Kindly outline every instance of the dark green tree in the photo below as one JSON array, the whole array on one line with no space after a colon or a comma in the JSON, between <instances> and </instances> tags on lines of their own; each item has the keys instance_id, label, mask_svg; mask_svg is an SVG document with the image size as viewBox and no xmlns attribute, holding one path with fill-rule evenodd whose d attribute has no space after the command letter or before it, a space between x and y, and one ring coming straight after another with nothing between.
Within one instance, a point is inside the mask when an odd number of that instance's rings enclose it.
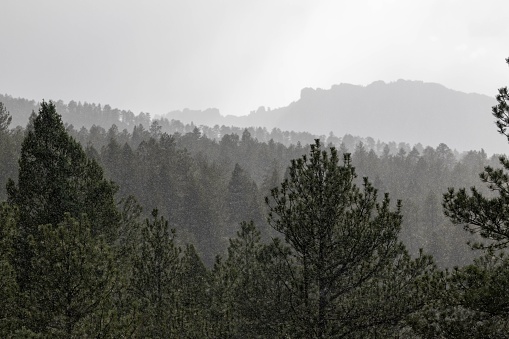
<instances>
[{"instance_id":1,"label":"dark green tree","mask_svg":"<svg viewBox=\"0 0 509 339\"><path fill-rule=\"evenodd\" d=\"M80 221L75 219L66 214L63 221L57 225L49 224L39 226L39 231L37 235L29 235L30 246L33 251L32 264L33 276L37 278L31 282L30 291L28 298L29 305L23 320L23 325L44 336L72 338L70 337L95 337L106 336L113 320L111 300L111 296L115 288L117 274L114 268L114 257L113 252L103 236L93 236L90 224L85 215Z\"/></svg>"},{"instance_id":2,"label":"dark green tree","mask_svg":"<svg viewBox=\"0 0 509 339\"><path fill-rule=\"evenodd\" d=\"M291 326L289 314L291 309L290 296L287 286L287 281L292 272L288 268L288 248L282 246L277 238L270 245L262 244L260 234L252 222L242 222L236 237L229 240L228 255L224 260L219 255L211 272L210 293L210 331L206 334L211 337L231 338L244 337L254 338L261 337L291 337L294 332Z\"/></svg>"},{"instance_id":3,"label":"dark green tree","mask_svg":"<svg viewBox=\"0 0 509 339\"><path fill-rule=\"evenodd\" d=\"M20 295L18 286L16 280L16 275L12 265L14 253L14 240L17 232L16 215L15 211L3 201L0 205L0 337L9 337L19 325L20 311L18 307L18 300L23 297Z\"/></svg>"},{"instance_id":4,"label":"dark green tree","mask_svg":"<svg viewBox=\"0 0 509 339\"><path fill-rule=\"evenodd\" d=\"M141 237L137 246L133 260L131 289L139 307L139 316L136 334L140 336L153 337L171 337L177 335L176 313L178 281L178 276L180 269L180 250L175 243L175 230L170 228L167 220L159 215L155 209L152 213L153 220L146 220L141 230Z\"/></svg>"},{"instance_id":5,"label":"dark green tree","mask_svg":"<svg viewBox=\"0 0 509 339\"><path fill-rule=\"evenodd\" d=\"M230 240L230 246L228 250L228 257L225 263L228 268L229 276L233 277L231 291L233 295L233 308L235 316L236 336L249 337L285 337L291 335L291 329L288 316L291 310L291 299L286 285L290 272L284 264L288 258L288 249L283 248L278 240L268 245L262 244L260 233L255 227L253 222L242 222L236 238Z\"/></svg>"},{"instance_id":6,"label":"dark green tree","mask_svg":"<svg viewBox=\"0 0 509 339\"><path fill-rule=\"evenodd\" d=\"M256 183L253 182L249 175L239 164L235 164L230 181L229 180L226 201L228 216L228 220L230 229L227 230L225 235L229 238L234 236L237 225L243 221L252 221L259 225L263 222L262 211L258 194L258 189Z\"/></svg>"},{"instance_id":7,"label":"dark green tree","mask_svg":"<svg viewBox=\"0 0 509 339\"><path fill-rule=\"evenodd\" d=\"M213 286L212 323L216 323L214 336L227 337L253 337L263 334L263 316L266 306L263 286L264 278L258 258L264 246L260 242L260 234L255 228L253 222L248 223L244 222L241 225L241 230L237 232L237 237L231 239L226 260L217 260L213 272L214 282Z\"/></svg>"},{"instance_id":8,"label":"dark green tree","mask_svg":"<svg viewBox=\"0 0 509 339\"><path fill-rule=\"evenodd\" d=\"M209 335L210 337L225 338L230 338L234 337L236 328L235 315L233 307L234 303L234 298L231 291L234 278L229 270L221 256L217 256L213 267L211 271L211 280L210 293L211 297L210 318L212 326Z\"/></svg>"},{"instance_id":9,"label":"dark green tree","mask_svg":"<svg viewBox=\"0 0 509 339\"><path fill-rule=\"evenodd\" d=\"M355 184L356 174L346 153L344 164L340 167L337 152L333 147L329 152L321 149L320 141L316 140L309 155L292 161L289 171L289 177L277 188L273 189L271 198L266 198L270 209L269 223L284 236L290 250L287 260L291 274L286 279L288 288L291 292L291 327L297 337L315 338L349 336L362 336L395 332L404 327L404 319L424 304L418 283L433 266L430 258L425 256L412 261L398 238L401 223L400 202L396 203L396 209L392 211L388 193L379 203L376 191L365 177L360 188ZM371 316L374 310L384 310L376 312L376 317Z\"/></svg>"},{"instance_id":10,"label":"dark green tree","mask_svg":"<svg viewBox=\"0 0 509 339\"><path fill-rule=\"evenodd\" d=\"M15 264L21 289L24 289L30 282L33 255L28 245L29 235L38 238L39 225L57 225L65 220L66 213L79 220L84 213L90 222L92 235L103 235L108 243L113 243L117 235L119 216L114 199L116 188L114 184L104 179L102 170L97 162L88 158L80 145L67 134L61 119L52 102L43 102L38 114L33 122L33 128L29 130L23 142L19 162L18 183L10 179L7 185L8 202L19 209L19 235L16 245L16 257Z\"/></svg>"},{"instance_id":11,"label":"dark green tree","mask_svg":"<svg viewBox=\"0 0 509 339\"><path fill-rule=\"evenodd\" d=\"M494 168L490 166L485 167L484 172L480 174L481 181L487 184L488 188L496 194L496 196L490 197L486 197L475 187L470 188L471 194L470 196L464 188L456 191L452 188L444 195L443 205L446 216L450 218L453 223L463 225L468 232L480 234L483 238L491 240L487 245L479 243L473 245L477 248L488 249L486 248L497 249L506 248L509 244L509 173L509 159L505 156L500 156L499 159L502 168ZM509 142L509 134L506 129L509 125L509 95L507 87L499 89L499 93L496 98L499 103L491 109L496 120L496 124L500 133L506 136ZM505 60L509 65L509 58Z\"/></svg>"},{"instance_id":12,"label":"dark green tree","mask_svg":"<svg viewBox=\"0 0 509 339\"><path fill-rule=\"evenodd\" d=\"M19 152L19 142L16 134L21 134L20 131L15 132L9 129L12 117L2 102L0 102L0 185L4 188L7 182L7 178L15 176L17 166L17 160ZM6 200L6 193L4 190L0 190L0 201Z\"/></svg>"},{"instance_id":13,"label":"dark green tree","mask_svg":"<svg viewBox=\"0 0 509 339\"><path fill-rule=\"evenodd\" d=\"M508 300L509 288L507 281L509 274L509 261L503 252L509 245L509 159L504 155L499 157L500 167L486 166L480 177L492 193L487 196L473 186L468 194L465 188L457 190L450 188L443 198L444 213L454 224L461 225L469 232L485 240L470 243L473 249L484 250L485 254L471 264L454 270L448 278L448 287L441 313L449 316L433 320L426 330L435 329L435 333L452 333L457 337L467 336L480 338L491 337L505 337L509 330L507 319L509 312ZM491 109L499 132L509 140L507 129L509 125L509 94L506 87L500 89L496 98L498 104ZM509 64L509 58L505 61Z\"/></svg>"},{"instance_id":14,"label":"dark green tree","mask_svg":"<svg viewBox=\"0 0 509 339\"><path fill-rule=\"evenodd\" d=\"M274 161L272 165L271 169L267 170L263 178L263 180L260 191L265 195L269 195L271 190L279 185L281 181L281 174L278 168L276 161Z\"/></svg>"},{"instance_id":15,"label":"dark green tree","mask_svg":"<svg viewBox=\"0 0 509 339\"><path fill-rule=\"evenodd\" d=\"M196 338L208 336L210 327L210 295L209 291L210 285L210 276L209 272L198 255L193 245L187 245L182 255L181 264L178 274L176 310L176 325L177 331L181 337Z\"/></svg>"}]
</instances>

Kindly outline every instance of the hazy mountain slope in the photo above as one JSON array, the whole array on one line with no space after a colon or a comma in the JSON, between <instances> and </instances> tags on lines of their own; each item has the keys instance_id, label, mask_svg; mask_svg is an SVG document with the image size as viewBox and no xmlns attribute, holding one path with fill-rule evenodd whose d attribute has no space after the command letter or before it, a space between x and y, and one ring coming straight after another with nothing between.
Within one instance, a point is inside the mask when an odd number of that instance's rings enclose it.
<instances>
[{"instance_id":1,"label":"hazy mountain slope","mask_svg":"<svg viewBox=\"0 0 509 339\"><path fill-rule=\"evenodd\" d=\"M509 147L504 137L497 134L490 108L497 103L493 97L476 94L468 94L448 89L439 84L399 80L390 84L378 81L366 86L359 86L347 84L334 85L329 90L304 88L298 100L278 109L268 110L262 107L246 116L221 116L218 109L172 111L163 117L197 125L211 126L264 127L270 130L275 127L288 131L304 131L316 135L328 135L331 131L337 136L348 134L374 138L375 140L405 142L411 145L418 143L435 147L440 143L445 143L451 148L459 151L478 150L483 148L489 153L507 153ZM121 131L125 128L130 132L135 125L142 123L148 129L152 118L146 113L136 115L130 111L114 109L107 105L70 102L66 104L58 100L56 105L65 122L72 123L78 130L82 125L89 129L94 123L108 129L114 122ZM16 99L9 96L0 94L0 99L11 113L13 117L12 125L26 125L31 110L37 110L38 102L22 99Z\"/></svg>"},{"instance_id":2,"label":"hazy mountain slope","mask_svg":"<svg viewBox=\"0 0 509 339\"><path fill-rule=\"evenodd\" d=\"M320 138L328 143L330 142L339 147L342 141L348 149L353 151L357 143L361 141L374 147L371 142L372 138L356 136L346 133L344 137L313 134L303 131L290 131L278 129L267 130L267 128L254 126L244 127L232 126L237 120L227 121L238 117L222 117L217 109L208 109L200 111L186 109L182 111L172 112L173 118L170 122L167 118L157 119L152 119L149 113L140 113L136 116L131 110L121 110L110 106L93 103L84 103L72 101L65 103L61 100L54 100L57 110L62 116L63 123L70 125L67 128L80 130L80 141L85 132L81 128L90 129L95 136L109 133L114 123L116 127L111 130L112 134L116 131L122 132L124 136L138 128L137 135L148 133L154 127L157 134L157 127L152 126L154 122L160 128L159 132L187 134L195 130L196 126L193 122L184 123L180 122L191 120L200 121L201 133L210 139L219 140L225 136L233 133L241 137L245 129L260 142L268 142L269 140L289 146L299 142L303 145L314 143L315 139ZM39 110L40 102L0 94L0 102L2 102L13 117L11 127L26 126L31 112ZM395 154L399 151L398 147L402 147L409 152L411 145L399 140L397 144L392 140L388 144L383 142L376 144L376 152L381 153L385 145L389 146L391 152ZM218 121L222 121L222 126L214 125ZM95 144L99 149L106 144ZM139 129L141 123L144 127Z\"/></svg>"},{"instance_id":3,"label":"hazy mountain slope","mask_svg":"<svg viewBox=\"0 0 509 339\"><path fill-rule=\"evenodd\" d=\"M460 151L483 148L490 153L506 153L508 148L504 138L497 135L490 108L497 102L492 97L476 94L468 94L448 89L439 84L399 80L390 84L378 81L366 86L359 86L347 84L334 85L330 90L304 88L301 92L300 99L284 107L268 111L261 108L247 116L237 117L229 116L223 117L212 111L197 112L193 111L168 113L167 118L177 117L184 122L192 121L196 124L221 125L277 127L285 130L306 131L315 134L327 134L331 131L338 135L350 134L371 137L382 140L403 140L411 144L418 143L435 146L442 142Z\"/></svg>"}]
</instances>

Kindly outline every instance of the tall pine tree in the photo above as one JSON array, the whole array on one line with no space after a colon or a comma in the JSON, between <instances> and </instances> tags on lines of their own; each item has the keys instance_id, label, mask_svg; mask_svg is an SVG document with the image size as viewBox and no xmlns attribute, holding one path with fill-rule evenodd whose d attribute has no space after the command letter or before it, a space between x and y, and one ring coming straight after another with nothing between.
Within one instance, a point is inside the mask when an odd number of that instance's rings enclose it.
<instances>
[{"instance_id":1,"label":"tall pine tree","mask_svg":"<svg viewBox=\"0 0 509 339\"><path fill-rule=\"evenodd\" d=\"M286 286L291 292L290 325L296 337L314 338L379 335L396 332L404 326L404 319L424 305L418 283L433 266L430 258L425 256L412 260L397 237L401 226L400 201L396 205L396 210L392 210L388 194L379 202L376 190L365 177L361 189L355 183L355 171L350 162L349 154L345 154L345 163L340 167L337 151L332 147L329 152L321 149L320 141L316 140L309 155L292 161L289 171L289 176L279 187L272 190L272 197L266 199L270 209L269 223L284 236L289 248L287 256L288 269L291 273L286 278Z\"/></svg>"},{"instance_id":2,"label":"tall pine tree","mask_svg":"<svg viewBox=\"0 0 509 339\"><path fill-rule=\"evenodd\" d=\"M477 234L487 241L481 241L471 244L473 249L484 251L484 255L475 260L473 264L453 270L447 281L447 287L442 306L438 311L433 310L423 331L424 335L437 337L445 334L450 337L460 337L485 338L506 337L509 330L508 318L509 314L509 284L507 283L509 275L509 259L506 251L509 245L509 160L506 156L499 156L500 168L486 167L480 175L481 180L494 194L487 196L475 187L470 188L470 193L464 188L457 190L450 188L443 198L444 213L455 224L460 225L472 234ZM496 97L498 104L492 108L492 113L496 120L497 130L509 140L509 93L506 87L500 89ZM505 60L509 65L509 57Z\"/></svg>"},{"instance_id":3,"label":"tall pine tree","mask_svg":"<svg viewBox=\"0 0 509 339\"><path fill-rule=\"evenodd\" d=\"M104 311L105 299L114 282L111 257L119 227L120 217L114 199L116 186L103 178L103 171L95 160L88 158L80 145L68 135L53 102L43 102L38 114L33 120L33 126L28 130L22 145L17 183L10 179L7 185L8 203L19 210L12 262L21 294L27 297L18 306L25 311L22 322L28 330L45 335L83 333L96 336L97 328L91 332L80 327L79 332L75 332L77 324L100 308Z\"/></svg>"},{"instance_id":4,"label":"tall pine tree","mask_svg":"<svg viewBox=\"0 0 509 339\"><path fill-rule=\"evenodd\" d=\"M36 231L38 225L47 224L57 224L64 220L64 214L68 213L74 217L79 217L86 213L92 225L94 233L101 233L107 236L110 240L114 238L119 217L114 200L116 189L115 185L103 179L103 172L97 162L88 158L79 143L67 134L60 115L55 111L55 105L51 102L43 102L38 114L33 123L33 129L29 131L22 145L21 156L19 162L19 175L17 184L11 179L7 185L8 201L19 208L22 236Z\"/></svg>"}]
</instances>

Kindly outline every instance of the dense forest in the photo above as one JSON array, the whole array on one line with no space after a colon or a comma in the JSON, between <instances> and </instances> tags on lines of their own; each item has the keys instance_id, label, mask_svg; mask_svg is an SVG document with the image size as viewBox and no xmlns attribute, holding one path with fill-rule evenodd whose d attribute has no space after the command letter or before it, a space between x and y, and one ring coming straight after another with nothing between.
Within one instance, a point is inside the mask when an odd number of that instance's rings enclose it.
<instances>
[{"instance_id":1,"label":"dense forest","mask_svg":"<svg viewBox=\"0 0 509 339\"><path fill-rule=\"evenodd\" d=\"M0 105L0 169L0 227L0 336L5 337L288 337L311 338L338 337L505 337L507 332L509 262L504 253L508 242L508 161L505 156L489 156L481 149L458 154L443 143L435 148L356 137L319 136L276 129L193 126L98 105L69 102L36 102L3 96ZM509 95L504 87L493 110L499 132L509 138ZM25 128L18 115L11 112L26 111ZM90 123L99 120L103 126Z\"/></svg>"},{"instance_id":2,"label":"dense forest","mask_svg":"<svg viewBox=\"0 0 509 339\"><path fill-rule=\"evenodd\" d=\"M264 197L284 179L290 161L305 154L318 136L307 133L288 132L274 129L270 132L262 128L243 129L223 126L211 128L204 126L185 125L177 121L155 120L143 115L127 125L118 120L107 129L98 125L76 129L72 123L65 124L66 132L82 145L87 155L95 159L105 171L105 176L118 185L117 199L133 196L143 208L145 218L156 207L178 231L180 239L193 243L208 266L213 263L217 254L225 253L229 238L235 235L240 222L253 220L265 237L276 235L267 224ZM435 148L403 143L377 141L369 137L364 138L348 135L336 137L332 134L321 138L327 146L337 148L340 154L350 153L359 178L368 176L380 192L386 192L403 201L403 228L400 236L411 253L417 253L420 248L433 255L440 267L451 267L468 263L474 255L465 244L470 237L460 229L452 227L450 221L443 215L441 203L442 195L450 187L468 187L475 183L485 165L497 166L498 156L489 157L483 150L459 153L442 144ZM4 188L8 178L16 178L19 154L26 129L18 127L9 132L10 146L4 148L3 169L0 184ZM109 110L98 105L86 104L77 106L74 116L94 116L97 121L106 124ZM54 105L57 111L67 112L69 121L77 123L69 114L74 104L65 105L61 102ZM17 111L28 101L11 98L8 102ZM38 104L31 102L26 109L38 110ZM2 201L8 197L3 189L0 194ZM30 122L36 117L25 114ZM117 112L116 117L124 115Z\"/></svg>"}]
</instances>

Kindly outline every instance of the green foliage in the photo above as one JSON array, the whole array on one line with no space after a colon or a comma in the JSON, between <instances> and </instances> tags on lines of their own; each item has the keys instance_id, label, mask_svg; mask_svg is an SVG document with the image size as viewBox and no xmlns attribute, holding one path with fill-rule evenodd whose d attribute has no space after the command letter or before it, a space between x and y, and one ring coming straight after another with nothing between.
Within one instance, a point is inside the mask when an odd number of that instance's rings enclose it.
<instances>
[{"instance_id":1,"label":"green foliage","mask_svg":"<svg viewBox=\"0 0 509 339\"><path fill-rule=\"evenodd\" d=\"M272 199L266 198L270 208L269 223L284 236L291 249L287 260L291 274L287 279L292 294L291 325L297 337L326 337L366 335L383 328L393 332L400 328L405 317L419 308L421 301L415 303L409 296L417 290L416 280L433 268L430 257L419 258L416 262L410 259L403 246L397 238L401 223L400 204L398 200L395 211L391 211L388 193L378 204L377 192L365 177L362 190L354 182L356 176L347 153L344 164L340 167L336 149L331 148L330 153L322 150L318 139L308 155L293 161L290 167L289 176L279 187L272 190ZM394 289L393 283L408 284L408 290ZM371 318L374 309L383 310Z\"/></svg>"},{"instance_id":2,"label":"green foliage","mask_svg":"<svg viewBox=\"0 0 509 339\"><path fill-rule=\"evenodd\" d=\"M88 215L95 233L101 233L113 238L118 217L113 198L115 191L115 185L103 179L103 172L96 162L87 158L81 146L67 134L60 117L56 111L53 102L43 103L34 123L33 131L29 131L23 143L19 163L19 173L18 184L10 181L8 186L9 202L20 209L20 220L24 232L30 233L40 225L50 223L56 224L64 219L64 213L69 213L74 217L80 217L84 212Z\"/></svg>"},{"instance_id":3,"label":"green foliage","mask_svg":"<svg viewBox=\"0 0 509 339\"><path fill-rule=\"evenodd\" d=\"M504 156L500 156L499 159L502 168L494 168L490 166L485 167L484 172L480 174L481 181L486 183L489 189L499 195L488 199L474 187L471 188L471 197L467 194L465 188L461 189L456 192L452 187L444 196L443 204L445 213L455 224L463 224L465 229L473 233L478 233L484 238L492 240L488 245L480 243L474 244L474 248L483 249L500 249L509 246L509 176L506 171L509 171L509 160ZM506 130L509 123L509 107L507 103L509 96L507 92L507 88L501 88L497 97L498 105L494 106L492 110L500 133L506 136L509 141L509 136ZM506 60L509 65L509 58Z\"/></svg>"},{"instance_id":4,"label":"green foliage","mask_svg":"<svg viewBox=\"0 0 509 339\"><path fill-rule=\"evenodd\" d=\"M455 297L457 299L462 299L453 304L459 304L471 309L479 311L489 317L504 317L509 311L509 286L507 283L509 280L509 262L504 254L495 255L494 253L489 253L476 260L473 265L469 265L460 269L458 268L454 270L451 281L453 284L458 286Z\"/></svg>"},{"instance_id":5,"label":"green foliage","mask_svg":"<svg viewBox=\"0 0 509 339\"><path fill-rule=\"evenodd\" d=\"M265 337L282 337L289 333L287 326L286 315L289 309L288 301L284 287L286 276L278 275L288 273L282 266L280 260L284 260L275 245L263 245L260 240L260 233L255 227L253 222L243 222L236 238L231 238L226 260L217 259L212 272L213 276L211 290L212 301L211 310L211 322L213 326L212 336L225 338L246 337L258 338Z\"/></svg>"},{"instance_id":6,"label":"green foliage","mask_svg":"<svg viewBox=\"0 0 509 339\"><path fill-rule=\"evenodd\" d=\"M509 137L506 131L509 126L509 104L508 106L509 98L509 94L507 88L508 87L504 87L499 89L499 93L496 97L498 104L492 108L492 112L496 119L496 124L499 130L499 132L507 137L509 142ZM507 58L505 62L509 64L509 58Z\"/></svg>"},{"instance_id":7,"label":"green foliage","mask_svg":"<svg viewBox=\"0 0 509 339\"><path fill-rule=\"evenodd\" d=\"M486 254L475 260L474 263L460 268L456 268L451 272L444 274L435 287L435 302L426 306L420 314L420 319L415 319L414 330L424 337L468 338L504 338L509 330L509 324L507 320L509 291L507 283L509 276L509 262L504 254L496 254L489 250Z\"/></svg>"},{"instance_id":8,"label":"green foliage","mask_svg":"<svg viewBox=\"0 0 509 339\"><path fill-rule=\"evenodd\" d=\"M447 186L462 186L489 161L483 151L469 153L460 162L444 143L434 149L369 141L364 144L352 136L329 139L355 150L354 158L339 166L341 156L334 150L323 152L315 142L310 155L300 158L304 150L300 144L285 146L273 140L294 141L296 133L220 127L188 126L163 120L143 125L127 113L85 104L93 114L108 114L114 122L121 114L123 126L136 127L132 134L113 125L107 132L101 125L78 131L71 125L63 127L57 108L78 113L80 104L44 103L27 128L20 160L19 178L9 184L9 206L1 216L0 281L1 285L0 336L29 337L65 336L158 337L387 337L391 336L460 337L469 334L484 337L504 332L506 257L488 257L447 274L436 273L431 258L416 250L422 246L434 249L444 264L469 260L458 248L463 238L447 227L446 218L437 212L439 194ZM62 281L76 279L61 263L75 267L76 274L88 275L91 288L105 277L109 292L87 312L64 313ZM10 163L18 157L23 128L2 135L0 153L0 180L14 176ZM479 220L492 220L492 229L481 229L491 240L486 247L504 247L505 224L495 218L505 213L505 207L489 215L490 206L479 201ZM270 221L276 230L268 231L262 218L257 186L265 193L279 184L287 160L294 158L285 180L269 199ZM498 191L505 187L507 167L497 174L494 169L485 181ZM105 166L105 175L119 183L122 202L119 214L112 198L117 188L104 179L99 163ZM375 187L404 198L405 206L390 201L387 195L379 195ZM141 205L149 211L156 206L161 211L142 223ZM227 254L210 271L200 257L210 266L216 253L223 253L229 243ZM71 303L69 309L86 308L89 297ZM376 178L374 184L356 178L354 165L361 174ZM109 267L105 276L88 269L89 265ZM414 257L409 256L399 239L411 244ZM256 223L243 223L235 238L233 227L243 220L251 220ZM261 241L278 232L284 235L265 244ZM77 295L87 295L88 287L80 285ZM476 203L465 192L464 199L470 207ZM68 132L88 148L85 153ZM75 259L80 251L86 254L80 264ZM178 243L170 224L179 230ZM180 133L165 134L175 127ZM207 138L212 133L220 142ZM194 243L181 248L182 242Z\"/></svg>"},{"instance_id":9,"label":"green foliage","mask_svg":"<svg viewBox=\"0 0 509 339\"><path fill-rule=\"evenodd\" d=\"M227 219L231 228L243 221L252 221L259 225L263 223L262 210L260 203L260 199L258 196L258 190L257 185L253 182L245 171L236 163L229 182L226 199L227 211ZM234 236L236 233L227 231L225 235L229 238Z\"/></svg>"},{"instance_id":10,"label":"green foliage","mask_svg":"<svg viewBox=\"0 0 509 339\"><path fill-rule=\"evenodd\" d=\"M177 335L175 322L178 281L178 273L180 269L180 250L175 244L175 230L169 228L168 221L158 215L158 211L154 209L152 213L153 221L146 220L141 230L141 237L138 242L132 264L132 276L131 289L139 307L139 313L138 326L136 330L137 335L141 335L149 337L161 337Z\"/></svg>"},{"instance_id":11,"label":"green foliage","mask_svg":"<svg viewBox=\"0 0 509 339\"><path fill-rule=\"evenodd\" d=\"M116 273L114 267L114 260L113 251L102 236L92 236L90 224L86 217L76 220L66 213L64 221L56 225L49 224L39 226L39 232L35 235L29 235L29 242L34 254L32 261L33 276L36 277L27 289L29 302L26 308L23 323L26 327L46 336L63 337L104 336L107 332L108 326L111 321L110 306L110 297L115 286Z\"/></svg>"},{"instance_id":12,"label":"green foliage","mask_svg":"<svg viewBox=\"0 0 509 339\"><path fill-rule=\"evenodd\" d=\"M210 285L210 274L197 253L193 245L187 245L182 255L180 270L178 271L177 294L178 298L177 301L176 319L175 324L177 328L177 332L181 337L196 338L208 335L210 327L210 295L209 291Z\"/></svg>"},{"instance_id":13,"label":"green foliage","mask_svg":"<svg viewBox=\"0 0 509 339\"><path fill-rule=\"evenodd\" d=\"M4 105L0 101L0 183L1 187L5 187L8 178L14 176L16 172L16 168L17 158L19 153L20 135L21 134L19 130L13 131L9 129L9 126L12 118ZM4 200L6 197L4 190L0 190L0 201Z\"/></svg>"},{"instance_id":14,"label":"green foliage","mask_svg":"<svg viewBox=\"0 0 509 339\"><path fill-rule=\"evenodd\" d=\"M289 161L299 157L305 152L300 144L284 146L299 139L297 133L285 132L276 129L269 133L263 129L248 128L248 133L243 133L244 129L222 126L208 127L204 126L184 125L178 121L167 121L163 120L156 121L162 126L162 133L157 139L151 138L150 133L144 133L139 144L133 143L131 132L112 126L107 132L94 127L93 133L82 127L79 131L68 125L67 131L85 146L92 144L97 151L92 156L100 160L107 176L119 185L119 197L134 195L146 212L146 217L155 206L166 217L171 216L173 225L179 232L179 238L186 242L192 242L208 267L212 266L216 255L225 252L229 237L234 237L238 223L243 220L252 220L243 211L230 223L228 187L237 162L242 169L246 177L258 186L260 199L259 205L263 205L263 196L270 194L270 189L278 185ZM362 139L346 135L342 138L335 138L336 145L342 142L355 152L352 158L352 163L359 175L373 177L373 185L381 192L390 191L391 195L402 198L405 203L402 211L404 215L400 237L411 254L417 255L419 248L424 248L427 253L432 253L441 267L452 267L456 265L469 263L474 256L464 244L472 236L457 228L451 228L449 220L443 215L440 204L426 205L426 199L441 200L442 192L449 187L461 187L467 185L478 177L478 172L487 164L494 161L483 152L472 151L463 156L442 144L435 148L427 147L417 144L413 149L406 144L376 142L370 138ZM267 239L276 232L262 220L255 221L262 234L262 239ZM428 222L427 215L433 215L433 222ZM312 141L310 134L306 140ZM237 135L244 135L241 140ZM343 153L348 153L344 146Z\"/></svg>"},{"instance_id":15,"label":"green foliage","mask_svg":"<svg viewBox=\"0 0 509 339\"><path fill-rule=\"evenodd\" d=\"M39 225L51 224L56 225L66 220L66 213L79 220L83 214L87 215L93 235L102 236L111 244L117 235L119 217L114 200L115 186L103 178L103 172L97 162L88 158L79 144L67 134L61 119L52 102L47 103L43 102L39 112L33 123L33 129L28 131L22 145L19 167L18 184L9 179L7 190L9 203L19 209L19 235L16 247L17 252L15 265L22 290L34 279L31 260L33 255L28 242L29 236L39 237Z\"/></svg>"},{"instance_id":16,"label":"green foliage","mask_svg":"<svg viewBox=\"0 0 509 339\"><path fill-rule=\"evenodd\" d=\"M17 232L16 223L16 213L7 203L1 203L0 206L0 336L5 337L14 332L14 329L19 325L17 321L18 311L18 299L21 298L16 279L16 274L12 265L14 254L14 240Z\"/></svg>"},{"instance_id":17,"label":"green foliage","mask_svg":"<svg viewBox=\"0 0 509 339\"><path fill-rule=\"evenodd\" d=\"M484 238L492 240L488 245L480 243L473 244L474 248L483 249L489 248L496 249L506 248L509 243L509 177L507 173L509 169L509 160L504 156L500 156L499 160L503 168L499 168L495 169L490 166L485 167L485 171L479 175L483 182L488 184L488 188L499 195L491 198L485 196L475 187L471 187L471 196L469 196L464 188L458 190L457 193L452 187L444 196L443 204L445 213L455 224L462 224L466 230L472 233L478 233Z\"/></svg>"},{"instance_id":18,"label":"green foliage","mask_svg":"<svg viewBox=\"0 0 509 339\"><path fill-rule=\"evenodd\" d=\"M231 292L232 286L232 275L236 272L230 272L221 257L217 255L216 261L212 269L211 276L211 282L210 293L211 297L210 318L212 326L210 337L232 338L235 334L236 324L234 320L235 318L233 306L234 302L233 296Z\"/></svg>"},{"instance_id":19,"label":"green foliage","mask_svg":"<svg viewBox=\"0 0 509 339\"><path fill-rule=\"evenodd\" d=\"M479 258L471 265L455 269L448 278L442 306L434 313L439 315L428 322L430 328L439 333L444 333L451 337L462 337L466 336L482 338L493 337L505 337L509 329L507 321L509 310L507 302L509 295L509 260L503 253L497 254L496 250L505 250L509 244L509 167L509 159L500 155L499 160L502 168L487 166L480 177L492 193L487 196L472 186L470 196L464 188L457 191L451 188L444 194L443 203L445 215L449 217L453 223L461 225L471 233L477 233L488 242L474 242L471 247L487 251L485 255ZM501 88L497 97L498 105L492 109L500 133L509 137L506 130L509 122L509 113L507 88ZM509 63L509 58L505 60Z\"/></svg>"},{"instance_id":20,"label":"green foliage","mask_svg":"<svg viewBox=\"0 0 509 339\"><path fill-rule=\"evenodd\" d=\"M10 124L12 120L12 117L2 102L0 102L0 135L7 132Z\"/></svg>"}]
</instances>

